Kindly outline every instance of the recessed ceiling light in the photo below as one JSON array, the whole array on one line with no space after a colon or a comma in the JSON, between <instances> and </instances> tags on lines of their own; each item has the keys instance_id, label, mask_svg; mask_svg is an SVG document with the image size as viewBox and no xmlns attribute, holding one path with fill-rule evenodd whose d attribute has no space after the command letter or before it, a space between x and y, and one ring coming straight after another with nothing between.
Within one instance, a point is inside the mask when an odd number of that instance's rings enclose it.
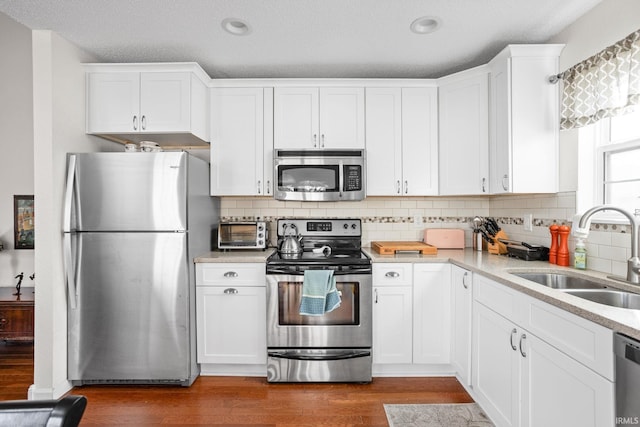
<instances>
[{"instance_id":1,"label":"recessed ceiling light","mask_svg":"<svg viewBox=\"0 0 640 427\"><path fill-rule=\"evenodd\" d=\"M235 18L225 18L221 24L223 29L229 33L235 35L247 35L251 33L251 27L247 23L242 20Z\"/></svg>"},{"instance_id":2,"label":"recessed ceiling light","mask_svg":"<svg viewBox=\"0 0 640 427\"><path fill-rule=\"evenodd\" d=\"M439 18L431 16L425 16L417 19L412 22L410 27L411 31L417 34L426 34L431 33L435 31L440 28L441 22Z\"/></svg>"}]
</instances>

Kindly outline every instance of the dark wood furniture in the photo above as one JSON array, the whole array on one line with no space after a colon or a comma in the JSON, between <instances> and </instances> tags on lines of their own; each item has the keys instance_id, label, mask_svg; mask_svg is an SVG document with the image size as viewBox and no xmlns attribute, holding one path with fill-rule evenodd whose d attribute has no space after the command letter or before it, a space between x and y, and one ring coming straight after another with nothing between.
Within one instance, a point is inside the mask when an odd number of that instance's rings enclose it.
<instances>
[{"instance_id":1,"label":"dark wood furniture","mask_svg":"<svg viewBox=\"0 0 640 427\"><path fill-rule=\"evenodd\" d=\"M0 287L0 340L11 341L33 341L34 335L34 287L22 288L19 296L14 295L17 290L13 287Z\"/></svg>"}]
</instances>

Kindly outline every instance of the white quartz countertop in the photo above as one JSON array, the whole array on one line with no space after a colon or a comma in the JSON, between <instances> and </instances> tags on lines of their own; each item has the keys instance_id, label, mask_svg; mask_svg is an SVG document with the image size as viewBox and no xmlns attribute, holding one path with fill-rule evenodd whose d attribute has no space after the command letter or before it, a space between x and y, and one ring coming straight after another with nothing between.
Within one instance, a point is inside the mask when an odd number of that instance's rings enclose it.
<instances>
[{"instance_id":1,"label":"white quartz countertop","mask_svg":"<svg viewBox=\"0 0 640 427\"><path fill-rule=\"evenodd\" d=\"M640 340L640 310L619 308L600 304L559 291L530 281L511 274L511 272L560 272L576 276L583 276L602 283L609 287L640 293L640 287L609 279L606 274L590 270L578 270L574 268L557 266L544 261L525 261L501 255L493 255L485 251L481 252L470 249L460 250L438 250L437 255L404 254L392 255L381 255L369 248L363 248L364 252L371 257L373 263L404 262L408 263L433 262L448 262L484 276L538 299L611 329L615 332L619 332Z\"/></svg>"},{"instance_id":2,"label":"white quartz countertop","mask_svg":"<svg viewBox=\"0 0 640 427\"><path fill-rule=\"evenodd\" d=\"M256 263L265 262L268 257L275 251L275 248L269 248L265 250L253 250L247 249L239 250L217 251L213 251L206 253L194 258L194 263Z\"/></svg>"}]
</instances>

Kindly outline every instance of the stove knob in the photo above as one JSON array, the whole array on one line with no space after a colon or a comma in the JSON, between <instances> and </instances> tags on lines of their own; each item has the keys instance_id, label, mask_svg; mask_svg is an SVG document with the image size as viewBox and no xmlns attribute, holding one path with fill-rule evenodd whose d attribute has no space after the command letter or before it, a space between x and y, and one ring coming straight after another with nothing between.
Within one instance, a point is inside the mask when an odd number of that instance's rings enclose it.
<instances>
[{"instance_id":1,"label":"stove knob","mask_svg":"<svg viewBox=\"0 0 640 427\"><path fill-rule=\"evenodd\" d=\"M345 230L348 229L348 225L346 222L343 226L343 227Z\"/></svg>"},{"instance_id":2,"label":"stove knob","mask_svg":"<svg viewBox=\"0 0 640 427\"><path fill-rule=\"evenodd\" d=\"M354 222L351 226L351 227L354 231L356 229L356 225Z\"/></svg>"}]
</instances>

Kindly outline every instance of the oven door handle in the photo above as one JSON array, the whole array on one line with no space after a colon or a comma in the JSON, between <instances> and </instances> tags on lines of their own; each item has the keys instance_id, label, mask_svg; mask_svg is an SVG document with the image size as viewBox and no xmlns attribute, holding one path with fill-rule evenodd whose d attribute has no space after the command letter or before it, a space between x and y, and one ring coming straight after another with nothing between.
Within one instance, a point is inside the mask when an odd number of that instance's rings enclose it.
<instances>
[{"instance_id":1,"label":"oven door handle","mask_svg":"<svg viewBox=\"0 0 640 427\"><path fill-rule=\"evenodd\" d=\"M327 354L306 354L294 351L281 350L283 351L268 351L268 357L296 360L324 361L329 360L344 360L371 356L371 350L348 350L343 352L339 352Z\"/></svg>"}]
</instances>

